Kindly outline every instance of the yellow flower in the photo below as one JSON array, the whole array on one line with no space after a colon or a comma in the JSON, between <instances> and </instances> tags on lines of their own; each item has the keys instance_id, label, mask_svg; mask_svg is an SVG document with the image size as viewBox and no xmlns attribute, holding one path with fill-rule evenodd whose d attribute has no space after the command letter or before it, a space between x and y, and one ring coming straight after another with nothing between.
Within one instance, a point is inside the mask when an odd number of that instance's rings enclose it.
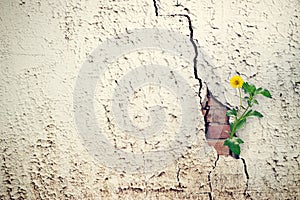
<instances>
[{"instance_id":1,"label":"yellow flower","mask_svg":"<svg viewBox=\"0 0 300 200\"><path fill-rule=\"evenodd\" d=\"M233 76L230 80L230 85L234 88L242 88L244 81L242 78L242 77L235 75L237 76Z\"/></svg>"}]
</instances>

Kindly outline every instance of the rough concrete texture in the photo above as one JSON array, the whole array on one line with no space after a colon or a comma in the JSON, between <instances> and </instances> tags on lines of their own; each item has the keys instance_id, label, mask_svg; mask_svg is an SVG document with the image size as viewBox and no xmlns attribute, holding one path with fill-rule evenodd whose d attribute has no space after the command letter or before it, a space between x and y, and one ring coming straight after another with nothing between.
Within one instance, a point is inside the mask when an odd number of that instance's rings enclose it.
<instances>
[{"instance_id":1,"label":"rough concrete texture","mask_svg":"<svg viewBox=\"0 0 300 200\"><path fill-rule=\"evenodd\" d=\"M133 1L126 0L88 1L79 0L19 1L0 1L0 61L1 65L0 92L1 96L0 177L0 199L298 199L300 186L299 153L300 119L299 82L299 15L300 3L296 0L232 1L192 0L166 1L153 0ZM118 81L135 67L148 64L168 66L187 80L191 90L184 91L183 95L199 100L198 91L201 87L200 99L204 98L207 87L220 102L230 107L236 102L235 91L230 88L228 82L229 77L238 72L248 81L269 89L273 96L270 100L260 99L260 109L265 117L259 120L253 119L239 135L246 143L242 145L241 160L217 155L214 149L207 145L204 134L204 124L200 106L195 105L195 112L199 114L199 120L189 122L197 133L190 144L183 143L184 149L159 168L147 168L148 159L141 159L147 163L133 173L103 164L100 156L111 157L110 164L114 161L132 167L136 165L108 149L102 150L97 160L80 135L74 119L74 91L82 65L86 60L93 64L93 57L89 56L101 43L113 38L118 42L118 35L131 33L140 28L166 29L186 35L191 47L188 60L160 49L139 49L121 56L111 62L96 86L94 106L97 120L116 152L123 151L131 155L147 155L152 152L154 164L165 161L157 152L176 141L181 142L174 135L185 115L181 114L180 95L167 91L163 83L140 87L131 100L129 117L133 125L144 128L150 125L148 108L157 104L164 108L168 114L165 119L165 132L145 139L126 134L118 128L112 112L113 88L118 88ZM175 38L170 37L170 43L175 45L174 50L180 50ZM170 74L164 75L177 84ZM180 138L191 138L193 132ZM125 121L126 116L116 117Z\"/></svg>"}]
</instances>

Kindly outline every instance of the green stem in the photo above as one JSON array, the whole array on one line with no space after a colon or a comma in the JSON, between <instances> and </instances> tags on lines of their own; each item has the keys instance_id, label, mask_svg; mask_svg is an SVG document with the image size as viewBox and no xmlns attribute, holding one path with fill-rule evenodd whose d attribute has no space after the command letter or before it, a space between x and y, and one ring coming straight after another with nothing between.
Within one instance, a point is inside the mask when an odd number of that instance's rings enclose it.
<instances>
[{"instance_id":1,"label":"green stem","mask_svg":"<svg viewBox=\"0 0 300 200\"><path fill-rule=\"evenodd\" d=\"M231 132L230 137L232 139L236 131L236 127L238 122L244 118L244 116L250 107L251 106L247 106L247 107L243 113L239 118L235 120L234 124L233 129Z\"/></svg>"},{"instance_id":2,"label":"green stem","mask_svg":"<svg viewBox=\"0 0 300 200\"><path fill-rule=\"evenodd\" d=\"M239 121L242 120L243 120L244 117L250 107L249 105L248 105L245 110L240 117L236 117L235 120L232 131L231 131L230 135L230 139L232 139L236 131L236 127ZM240 102L240 107L238 111L238 116L239 114L239 113L242 107L242 103L241 92L239 88ZM250 97L250 101L252 102L253 98L254 97Z\"/></svg>"},{"instance_id":3,"label":"green stem","mask_svg":"<svg viewBox=\"0 0 300 200\"><path fill-rule=\"evenodd\" d=\"M240 119L242 119L250 107L251 106L247 106L247 107L241 116Z\"/></svg>"},{"instance_id":4,"label":"green stem","mask_svg":"<svg viewBox=\"0 0 300 200\"><path fill-rule=\"evenodd\" d=\"M233 128L230 133L230 139L232 139L235 133L236 125L238 121L237 118L234 123Z\"/></svg>"},{"instance_id":5,"label":"green stem","mask_svg":"<svg viewBox=\"0 0 300 200\"><path fill-rule=\"evenodd\" d=\"M238 115L242 107L242 99L241 92L241 88L238 89L240 99L240 103L238 111Z\"/></svg>"}]
</instances>

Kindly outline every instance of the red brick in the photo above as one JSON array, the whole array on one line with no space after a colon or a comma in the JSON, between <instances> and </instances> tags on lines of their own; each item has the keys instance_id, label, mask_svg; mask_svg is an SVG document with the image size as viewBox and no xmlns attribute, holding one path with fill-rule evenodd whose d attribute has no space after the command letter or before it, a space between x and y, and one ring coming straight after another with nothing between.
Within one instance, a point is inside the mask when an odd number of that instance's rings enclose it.
<instances>
[{"instance_id":1,"label":"red brick","mask_svg":"<svg viewBox=\"0 0 300 200\"><path fill-rule=\"evenodd\" d=\"M215 108L211 108L211 109L206 112L208 112L206 117L206 121L209 123L215 123L228 124L228 122L229 118L226 115L227 109L221 108L217 109Z\"/></svg>"},{"instance_id":2,"label":"red brick","mask_svg":"<svg viewBox=\"0 0 300 200\"><path fill-rule=\"evenodd\" d=\"M226 106L225 106L216 99L211 94L210 96L207 100L207 105L211 107L217 108L218 107L222 108L225 107L226 109Z\"/></svg>"},{"instance_id":3,"label":"red brick","mask_svg":"<svg viewBox=\"0 0 300 200\"><path fill-rule=\"evenodd\" d=\"M203 115L205 116L207 129L206 136L209 145L213 146L216 150L219 156L220 155L229 155L229 151L228 147L223 145L225 140L225 138L229 137L226 131L230 132L229 119L226 115L226 113L228 109L225 105L222 104L210 94L209 94L206 100L208 102L204 105L208 106L204 109L207 109L206 112L202 110Z\"/></svg>"},{"instance_id":4,"label":"red brick","mask_svg":"<svg viewBox=\"0 0 300 200\"><path fill-rule=\"evenodd\" d=\"M209 139L224 139L229 137L227 133L228 132L230 132L230 126L228 125L215 125L211 124L213 125L209 125L206 137Z\"/></svg>"},{"instance_id":5,"label":"red brick","mask_svg":"<svg viewBox=\"0 0 300 200\"><path fill-rule=\"evenodd\" d=\"M210 110L211 112L212 118L212 122L217 123L228 123L228 117L226 115L227 109L221 108L219 109L214 109Z\"/></svg>"},{"instance_id":6,"label":"red brick","mask_svg":"<svg viewBox=\"0 0 300 200\"><path fill-rule=\"evenodd\" d=\"M212 146L216 149L218 155L229 155L229 149L228 147L223 145L224 141L225 140L208 140L208 144Z\"/></svg>"}]
</instances>

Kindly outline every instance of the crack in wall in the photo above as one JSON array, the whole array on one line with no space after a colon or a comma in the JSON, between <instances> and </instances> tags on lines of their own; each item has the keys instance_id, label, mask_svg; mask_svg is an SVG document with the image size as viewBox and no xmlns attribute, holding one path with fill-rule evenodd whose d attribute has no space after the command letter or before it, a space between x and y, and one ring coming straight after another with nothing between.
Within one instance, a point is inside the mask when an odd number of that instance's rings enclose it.
<instances>
[{"instance_id":1,"label":"crack in wall","mask_svg":"<svg viewBox=\"0 0 300 200\"><path fill-rule=\"evenodd\" d=\"M279 175L276 169L277 164L277 160L273 160L273 161L275 165L275 167L270 161L266 161L267 165L269 165L271 168L274 174L274 177L277 182L281 182L280 181L278 178Z\"/></svg>"},{"instance_id":2,"label":"crack in wall","mask_svg":"<svg viewBox=\"0 0 300 200\"><path fill-rule=\"evenodd\" d=\"M111 121L108 113L110 113L110 110L109 110L107 105L102 104L103 107L105 111L105 115L108 125L107 127L111 134L114 135L114 140L113 138L114 143L114 147L117 149L118 149L117 144L117 142L115 138L117 138L117 135L114 134L113 128L114 126Z\"/></svg>"},{"instance_id":3,"label":"crack in wall","mask_svg":"<svg viewBox=\"0 0 300 200\"><path fill-rule=\"evenodd\" d=\"M203 86L202 80L199 78L198 73L197 65L198 61L197 60L199 53L197 45L194 39L194 32L192 24L192 21L190 16L186 14L175 14L170 16L176 16L185 17L188 21L188 25L190 33L190 38L189 38L194 50L195 55L193 59L193 63L194 77L197 81L198 79L199 85L198 96L200 99L200 104L202 108L202 103L201 105L202 99L201 94L201 90Z\"/></svg>"},{"instance_id":4,"label":"crack in wall","mask_svg":"<svg viewBox=\"0 0 300 200\"><path fill-rule=\"evenodd\" d=\"M203 86L202 80L200 79L198 75L197 62L198 62L197 59L199 54L197 45L194 39L194 32L192 24L192 21L190 16L186 14L174 14L170 15L166 15L166 16L170 16L174 17L176 16L185 17L188 21L188 25L190 33L190 34L189 38L194 50L195 54L194 58L193 59L193 63L194 77L199 83L198 97L200 98L200 104L202 108L202 103L201 105L202 99L201 94L201 90ZM158 8L156 0L153 0L153 4L156 16L159 16L158 12ZM174 6L178 6L180 5L176 5ZM182 6L181 3L180 6Z\"/></svg>"},{"instance_id":5,"label":"crack in wall","mask_svg":"<svg viewBox=\"0 0 300 200\"><path fill-rule=\"evenodd\" d=\"M180 179L180 170L181 170L178 162L177 164L177 171L176 176L178 184L178 187L181 188L182 187Z\"/></svg>"},{"instance_id":6,"label":"crack in wall","mask_svg":"<svg viewBox=\"0 0 300 200\"><path fill-rule=\"evenodd\" d=\"M158 8L156 0L153 0L153 3L155 11L155 15L158 16Z\"/></svg>"},{"instance_id":7,"label":"crack in wall","mask_svg":"<svg viewBox=\"0 0 300 200\"><path fill-rule=\"evenodd\" d=\"M214 165L212 169L209 173L208 176L208 180L210 191L208 194L209 195L209 199L212 200L213 198L213 190L211 180L211 173L213 172L217 165L217 163L219 159L219 155L217 155L217 159L215 160Z\"/></svg>"},{"instance_id":8,"label":"crack in wall","mask_svg":"<svg viewBox=\"0 0 300 200\"><path fill-rule=\"evenodd\" d=\"M245 197L248 198L252 199L249 194L248 192L247 194L249 183L249 174L247 169L247 165L245 160L246 159L242 158L241 159L243 163L244 171L246 178L246 186L243 194L244 194Z\"/></svg>"},{"instance_id":9,"label":"crack in wall","mask_svg":"<svg viewBox=\"0 0 300 200\"><path fill-rule=\"evenodd\" d=\"M169 187L171 188L165 188L153 189L149 189L147 190L147 194L149 194L151 192L155 192L160 193L160 192L164 193L173 192L171 191L176 192L184 193L184 190L180 188L175 188ZM128 187L123 188L119 187L116 192L117 194L126 192L127 191L132 191L138 193L145 193L146 191L146 189L144 188L130 186ZM103 191L105 191L104 189Z\"/></svg>"},{"instance_id":10,"label":"crack in wall","mask_svg":"<svg viewBox=\"0 0 300 200\"><path fill-rule=\"evenodd\" d=\"M188 26L190 33L189 38L194 50L195 55L193 59L193 63L194 77L199 83L198 97L200 98L200 102L199 103L202 109L206 111L204 115L205 127L205 133L207 133L208 128L209 124L207 121L208 112L210 108L207 101L203 107L202 101L201 90L203 86L203 81L199 78L198 74L197 63L197 59L199 55L199 53L197 45L194 39L194 31L193 29L191 17L187 14L173 14L168 16L176 17L174 16L184 17L186 18L188 22ZM208 180L210 191L208 194L210 200L213 200L213 191L211 179L211 173L213 172L217 165L219 159L219 155L217 155L217 157L214 163L214 165L211 171L209 172L208 176ZM243 195L247 198L248 198L252 199L248 193L247 192L249 184L249 176L245 159L241 158L244 167L244 171L247 181L246 180L246 185ZM180 175L180 169L178 165L177 168L178 166L176 178L179 184L179 188L181 188ZM156 0L153 0L154 7L156 16L159 16L158 11ZM207 87L207 99L211 94ZM206 60L204 61L208 64Z\"/></svg>"},{"instance_id":11,"label":"crack in wall","mask_svg":"<svg viewBox=\"0 0 300 200\"><path fill-rule=\"evenodd\" d=\"M199 54L197 45L195 41L194 40L194 32L192 24L192 21L190 16L186 14L174 14L169 16L176 17L174 16L185 17L187 20L190 33L189 38L194 50L195 54L194 58L193 59L193 63L194 77L199 83L198 98L199 96L200 100L199 105L200 103L202 110L203 108L202 101L201 90L203 86L203 82L202 81L199 77L198 74L197 63L197 59ZM211 174L216 167L219 159L219 155L217 155L217 158L214 163L213 169L209 172L208 176L208 180L210 189L210 192L208 193L210 200L212 200L213 199L212 194L213 190L212 189L211 178ZM177 176L177 180L179 184L180 189L181 188L180 175L180 169L178 165ZM156 16L158 16L158 11L157 7L156 0L153 0L155 11ZM205 131L207 131L208 125L207 121L206 123L205 121ZM208 106L207 103L209 102L206 102L206 107Z\"/></svg>"},{"instance_id":12,"label":"crack in wall","mask_svg":"<svg viewBox=\"0 0 300 200\"><path fill-rule=\"evenodd\" d=\"M209 103L208 100L210 97L210 92L207 88L207 97L206 95L207 101L206 100L205 105L204 107L201 103L202 107L202 110L206 111L205 112L204 116L205 130L205 135L207 135L208 129L209 127L208 116L210 108L211 107L207 104Z\"/></svg>"}]
</instances>

